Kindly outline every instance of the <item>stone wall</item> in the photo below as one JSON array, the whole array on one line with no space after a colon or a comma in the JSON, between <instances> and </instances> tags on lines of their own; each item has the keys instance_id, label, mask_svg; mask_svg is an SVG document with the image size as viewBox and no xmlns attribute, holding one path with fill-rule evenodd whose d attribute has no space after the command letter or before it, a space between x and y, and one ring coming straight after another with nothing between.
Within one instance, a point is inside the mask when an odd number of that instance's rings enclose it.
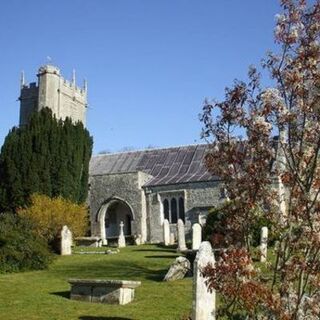
<instances>
[{"instance_id":1,"label":"stone wall","mask_svg":"<svg viewBox=\"0 0 320 320\"><path fill-rule=\"evenodd\" d=\"M37 111L38 105L38 101L39 89L36 83L31 83L27 86L28 85L23 85L21 89L20 98L19 96L20 104L20 109L19 124L20 126L25 125L27 124L31 115L34 111Z\"/></svg>"},{"instance_id":2,"label":"stone wall","mask_svg":"<svg viewBox=\"0 0 320 320\"><path fill-rule=\"evenodd\" d=\"M28 86L23 84L21 89L20 100L20 125L26 124L28 122L31 112L38 111L46 107L50 108L57 118L63 120L67 117L70 117L74 123L80 121L85 125L86 121L87 89L76 86L75 79L71 82L64 79L60 73L60 71L56 66L46 65L39 68L38 77L38 86L36 83L32 83Z\"/></svg>"},{"instance_id":3,"label":"stone wall","mask_svg":"<svg viewBox=\"0 0 320 320\"><path fill-rule=\"evenodd\" d=\"M67 117L71 117L74 122L81 121L85 126L86 120L86 93L78 87L71 83L63 79L60 79L60 103L59 118L64 119Z\"/></svg>"},{"instance_id":4,"label":"stone wall","mask_svg":"<svg viewBox=\"0 0 320 320\"><path fill-rule=\"evenodd\" d=\"M148 175L142 172L135 172L133 173L123 173L91 176L89 180L90 185L89 198L91 221L91 230L92 236L101 236L101 232L99 219L99 215L103 214L104 207L111 199L118 199L123 201L129 205L133 212L132 230L132 234L140 234L143 242L147 240L146 229L147 231L146 220L146 204L144 190L140 187L149 179L150 179Z\"/></svg>"},{"instance_id":5,"label":"stone wall","mask_svg":"<svg viewBox=\"0 0 320 320\"><path fill-rule=\"evenodd\" d=\"M207 214L209 208L217 205L220 200L220 181L214 181L212 182L199 182L173 185L169 186L163 186L151 187L146 189L147 199L148 217L149 241L153 243L162 242L163 240L163 233L162 226L164 218L162 204L162 199L167 196L184 195L185 211L185 216L186 220L185 223L187 239L190 239L191 235L191 230L192 224L198 222L198 214ZM170 224L170 232L176 232L176 224Z\"/></svg>"},{"instance_id":6,"label":"stone wall","mask_svg":"<svg viewBox=\"0 0 320 320\"><path fill-rule=\"evenodd\" d=\"M113 199L119 199L125 202L132 208L134 219L132 223L132 233L136 235L140 234L143 242L147 241L153 243L158 243L163 241L163 232L162 227L164 218L163 213L162 202L164 197L176 196L181 196L184 198L185 212L185 226L187 239L191 239L192 224L198 222L198 216L207 214L209 208L217 205L220 200L220 185L218 181L214 182L200 182L171 185L143 188L143 185L153 177L142 172L133 172L131 173L122 173L91 176L89 181L90 185L89 198L91 217L91 228L92 236L96 236L101 237L101 225L99 218L107 209L107 203ZM176 224L170 224L170 232L176 233Z\"/></svg>"}]
</instances>

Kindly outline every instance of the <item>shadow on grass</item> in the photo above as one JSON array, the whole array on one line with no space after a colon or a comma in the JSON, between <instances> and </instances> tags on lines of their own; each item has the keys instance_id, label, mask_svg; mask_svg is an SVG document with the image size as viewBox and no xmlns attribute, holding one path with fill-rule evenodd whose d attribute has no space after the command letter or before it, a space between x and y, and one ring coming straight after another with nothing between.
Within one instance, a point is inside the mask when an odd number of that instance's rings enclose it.
<instances>
[{"instance_id":1,"label":"shadow on grass","mask_svg":"<svg viewBox=\"0 0 320 320\"><path fill-rule=\"evenodd\" d=\"M64 265L60 268L51 271L52 274L58 278L69 279L67 278L98 279L131 280L143 281L144 280L161 281L170 265L170 261L161 266L160 264L153 265L153 259L148 259L150 267L139 263L138 261L120 260L113 261L99 260L95 259L92 261L87 261L80 265L74 264ZM175 257L171 257L172 260ZM168 261L164 259L162 261Z\"/></svg>"},{"instance_id":2,"label":"shadow on grass","mask_svg":"<svg viewBox=\"0 0 320 320\"><path fill-rule=\"evenodd\" d=\"M163 270L159 270L154 272L146 277L149 281L150 280L158 282L162 282L168 270L169 269L165 269Z\"/></svg>"},{"instance_id":3,"label":"shadow on grass","mask_svg":"<svg viewBox=\"0 0 320 320\"><path fill-rule=\"evenodd\" d=\"M154 246L157 248L153 249L152 248L142 249L135 249L131 251L144 252L148 252L146 251L153 252L159 252L157 251L166 252L172 252L176 253L177 247L176 245L172 245L166 246L163 244L158 244Z\"/></svg>"},{"instance_id":4,"label":"shadow on grass","mask_svg":"<svg viewBox=\"0 0 320 320\"><path fill-rule=\"evenodd\" d=\"M70 299L70 291L63 291L59 292L52 292L49 294L59 296L66 299Z\"/></svg>"},{"instance_id":5,"label":"shadow on grass","mask_svg":"<svg viewBox=\"0 0 320 320\"><path fill-rule=\"evenodd\" d=\"M80 315L79 320L132 320L134 319L119 317L103 317L87 316L81 316Z\"/></svg>"},{"instance_id":6,"label":"shadow on grass","mask_svg":"<svg viewBox=\"0 0 320 320\"><path fill-rule=\"evenodd\" d=\"M154 245L159 248L166 248L164 249L169 248L176 249L177 245L176 244L170 245L164 245L163 243L159 243Z\"/></svg>"},{"instance_id":7,"label":"shadow on grass","mask_svg":"<svg viewBox=\"0 0 320 320\"><path fill-rule=\"evenodd\" d=\"M169 249L170 248L166 249L135 249L131 251L140 252L163 252L176 253L176 248Z\"/></svg>"},{"instance_id":8,"label":"shadow on grass","mask_svg":"<svg viewBox=\"0 0 320 320\"><path fill-rule=\"evenodd\" d=\"M153 255L149 256L144 256L144 258L150 258L163 259L161 258L169 259L173 260L174 259L180 256L178 255Z\"/></svg>"}]
</instances>

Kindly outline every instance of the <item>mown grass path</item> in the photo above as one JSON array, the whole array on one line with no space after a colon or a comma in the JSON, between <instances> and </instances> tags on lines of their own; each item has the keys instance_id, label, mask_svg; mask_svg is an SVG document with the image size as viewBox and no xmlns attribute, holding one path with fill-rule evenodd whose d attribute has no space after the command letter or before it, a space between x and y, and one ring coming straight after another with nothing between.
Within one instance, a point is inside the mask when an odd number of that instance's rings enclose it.
<instances>
[{"instance_id":1,"label":"mown grass path","mask_svg":"<svg viewBox=\"0 0 320 320\"><path fill-rule=\"evenodd\" d=\"M13 320L128 320L175 320L190 312L192 300L192 279L188 278L173 282L162 282L163 277L174 258L178 256L174 249L166 248L155 245L144 245L142 246L132 246L121 249L120 253L112 255L93 254L83 255L76 254L71 256L58 257L48 270L14 274L0 275L0 319ZM137 280L142 282L141 286L136 289L135 299L131 304L120 306L73 301L69 299L70 286L67 282L67 278L96 278L130 280Z\"/></svg>"}]
</instances>

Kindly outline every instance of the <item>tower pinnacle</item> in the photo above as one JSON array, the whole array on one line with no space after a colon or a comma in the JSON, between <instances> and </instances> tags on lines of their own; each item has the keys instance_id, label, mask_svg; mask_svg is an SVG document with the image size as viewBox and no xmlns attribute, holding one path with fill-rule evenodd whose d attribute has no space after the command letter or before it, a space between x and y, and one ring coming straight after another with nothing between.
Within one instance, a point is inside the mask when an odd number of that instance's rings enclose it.
<instances>
[{"instance_id":1,"label":"tower pinnacle","mask_svg":"<svg viewBox=\"0 0 320 320\"><path fill-rule=\"evenodd\" d=\"M66 119L67 117L71 119L73 123L82 122L85 126L87 101L87 91L85 91L81 88L76 86L76 73L73 69L71 81L64 79L58 67L47 64L40 67L38 71L38 83L33 82L28 85L25 85L24 72L21 73L20 83L21 87L20 100L20 125L27 124L32 113L39 111L44 108L49 108L57 119Z\"/></svg>"},{"instance_id":2,"label":"tower pinnacle","mask_svg":"<svg viewBox=\"0 0 320 320\"><path fill-rule=\"evenodd\" d=\"M20 82L20 88L22 89L24 87L25 83L25 75L23 70L21 71Z\"/></svg>"},{"instance_id":3,"label":"tower pinnacle","mask_svg":"<svg viewBox=\"0 0 320 320\"><path fill-rule=\"evenodd\" d=\"M76 73L75 69L73 69L72 80L72 84L75 88L76 84Z\"/></svg>"}]
</instances>

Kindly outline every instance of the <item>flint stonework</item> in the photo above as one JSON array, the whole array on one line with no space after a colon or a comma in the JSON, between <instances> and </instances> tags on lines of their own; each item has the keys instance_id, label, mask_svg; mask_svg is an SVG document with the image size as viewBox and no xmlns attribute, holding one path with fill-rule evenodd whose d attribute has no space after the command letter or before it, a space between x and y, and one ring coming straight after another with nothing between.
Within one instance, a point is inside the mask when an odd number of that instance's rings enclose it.
<instances>
[{"instance_id":1,"label":"flint stonework","mask_svg":"<svg viewBox=\"0 0 320 320\"><path fill-rule=\"evenodd\" d=\"M204 218L208 212L208 208L217 205L219 202L220 193L219 182L215 181L192 182L169 185L159 185L146 188L141 187L153 178L149 174L142 172L115 172L110 174L103 171L101 166L111 165L107 155L93 157L90 165L91 169L90 180L90 192L89 197L91 216L91 235L102 238L104 242L108 235L106 234L105 219L108 213L108 199L115 197L122 199L131 206L134 217L132 221L132 231L131 235L142 234L142 243L148 242L153 243L160 243L164 241L162 223L163 206L159 199L159 195L175 192L184 197L184 203L185 219L191 224L186 224L185 231L191 233L191 225L198 221L198 212L201 211ZM175 233L175 238L177 239L176 231L170 230ZM202 209L204 205L206 208Z\"/></svg>"},{"instance_id":2,"label":"flint stonework","mask_svg":"<svg viewBox=\"0 0 320 320\"><path fill-rule=\"evenodd\" d=\"M211 245L209 241L203 241L200 246L194 262L193 290L192 316L192 320L216 320L215 313L216 308L215 301L215 290L209 292L207 287L205 283L206 279L202 276L201 272L202 268L203 268L209 264L213 266L215 265L215 260Z\"/></svg>"}]
</instances>

